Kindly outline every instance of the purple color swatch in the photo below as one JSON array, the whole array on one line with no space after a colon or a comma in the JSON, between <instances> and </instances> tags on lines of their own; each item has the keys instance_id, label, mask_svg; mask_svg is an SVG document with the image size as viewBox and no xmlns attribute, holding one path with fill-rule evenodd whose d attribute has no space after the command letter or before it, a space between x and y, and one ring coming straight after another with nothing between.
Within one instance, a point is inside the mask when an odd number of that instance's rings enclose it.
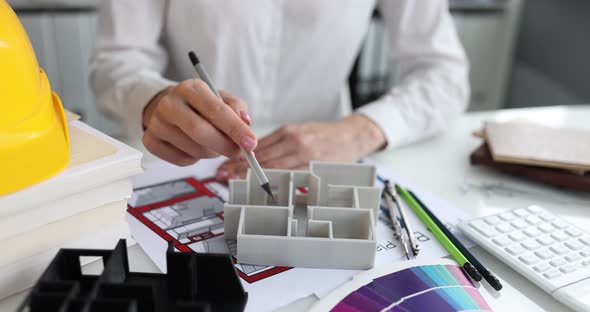
<instances>
[{"instance_id":1,"label":"purple color swatch","mask_svg":"<svg viewBox=\"0 0 590 312\"><path fill-rule=\"evenodd\" d=\"M465 310L478 311L492 311L472 282L465 274L461 268L456 265L432 265L414 267L391 273L377 278L348 295L331 310L338 312L355 312L360 311L375 312L385 310L399 312L417 312L426 311L454 312Z\"/></svg>"}]
</instances>

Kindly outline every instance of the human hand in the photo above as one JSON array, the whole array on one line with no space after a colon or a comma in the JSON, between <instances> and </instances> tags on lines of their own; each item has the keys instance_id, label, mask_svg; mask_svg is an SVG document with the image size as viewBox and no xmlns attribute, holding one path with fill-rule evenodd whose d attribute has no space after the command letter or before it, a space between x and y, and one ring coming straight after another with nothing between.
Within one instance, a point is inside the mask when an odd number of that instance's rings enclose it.
<instances>
[{"instance_id":1,"label":"human hand","mask_svg":"<svg viewBox=\"0 0 590 312\"><path fill-rule=\"evenodd\" d=\"M307 168L309 160L343 161L355 161L383 147L387 143L384 134L380 128L364 115L356 113L336 122L310 123L283 126L269 135L261 139L255 151L256 157L263 168L302 169ZM247 162L239 159L233 159L227 161L219 167L215 178L220 181L244 177L248 168Z\"/></svg>"},{"instance_id":2,"label":"human hand","mask_svg":"<svg viewBox=\"0 0 590 312\"><path fill-rule=\"evenodd\" d=\"M164 89L149 102L143 112L143 124L145 129L142 141L144 145L150 152L166 161L181 166L188 166L204 158L211 158L216 157L220 154L235 159L240 153L238 145L249 151L254 150L257 145L257 138L249 127L250 121L247 104L240 99L226 92L220 91L221 99L212 92L206 83L199 79L184 81L175 86Z\"/></svg>"}]
</instances>

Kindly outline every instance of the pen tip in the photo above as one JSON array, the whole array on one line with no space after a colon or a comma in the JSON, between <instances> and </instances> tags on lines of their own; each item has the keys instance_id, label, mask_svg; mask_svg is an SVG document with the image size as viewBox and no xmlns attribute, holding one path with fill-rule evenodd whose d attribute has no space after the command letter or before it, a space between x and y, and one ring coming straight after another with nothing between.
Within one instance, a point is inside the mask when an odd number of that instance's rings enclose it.
<instances>
[{"instance_id":1,"label":"pen tip","mask_svg":"<svg viewBox=\"0 0 590 312\"><path fill-rule=\"evenodd\" d=\"M194 51L190 51L188 54L191 61L193 65L196 65L200 63L200 61Z\"/></svg>"},{"instance_id":2,"label":"pen tip","mask_svg":"<svg viewBox=\"0 0 590 312\"><path fill-rule=\"evenodd\" d=\"M272 201L276 204L276 201L274 195L273 195L269 184L268 182L261 185L261 186L266 193L270 196Z\"/></svg>"}]
</instances>

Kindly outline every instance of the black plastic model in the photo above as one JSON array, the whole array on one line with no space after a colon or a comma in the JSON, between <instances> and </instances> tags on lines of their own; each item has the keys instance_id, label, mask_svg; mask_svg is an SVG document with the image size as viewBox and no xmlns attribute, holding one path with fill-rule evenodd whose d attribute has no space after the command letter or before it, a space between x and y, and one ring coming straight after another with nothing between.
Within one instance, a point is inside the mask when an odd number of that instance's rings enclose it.
<instances>
[{"instance_id":1,"label":"black plastic model","mask_svg":"<svg viewBox=\"0 0 590 312\"><path fill-rule=\"evenodd\" d=\"M167 274L129 272L129 268L126 244L122 238L113 250L61 249L40 278L18 311L43 312L173 312L188 312L243 311L247 301L247 294L243 288L230 256L225 254L177 253L170 244L167 254ZM102 257L104 269L101 275L86 275L81 272L80 256Z\"/></svg>"}]
</instances>

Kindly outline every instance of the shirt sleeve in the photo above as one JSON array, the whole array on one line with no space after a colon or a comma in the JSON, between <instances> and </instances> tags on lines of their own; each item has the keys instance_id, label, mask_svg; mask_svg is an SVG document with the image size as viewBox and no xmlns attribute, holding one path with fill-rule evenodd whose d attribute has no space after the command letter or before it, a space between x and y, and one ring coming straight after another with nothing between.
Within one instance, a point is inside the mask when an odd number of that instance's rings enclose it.
<instances>
[{"instance_id":1,"label":"shirt sleeve","mask_svg":"<svg viewBox=\"0 0 590 312\"><path fill-rule=\"evenodd\" d=\"M176 83L162 77L167 64L167 54L161 43L161 38L167 1L161 0L140 1L130 0L99 0L96 46L90 60L90 83L96 97L99 109L122 122L128 137L140 137L142 132L142 116L143 110L148 101L161 90Z\"/></svg>"},{"instance_id":2,"label":"shirt sleeve","mask_svg":"<svg viewBox=\"0 0 590 312\"><path fill-rule=\"evenodd\" d=\"M357 112L364 114L376 123L384 131L387 141L386 150L415 142L430 136L447 127L466 109L469 97L468 62L463 48L458 39L457 33L448 9L448 2L444 0L401 0L395 1L383 0L377 3L385 23L389 46L397 72L397 84L379 99L360 108Z\"/></svg>"}]
</instances>

